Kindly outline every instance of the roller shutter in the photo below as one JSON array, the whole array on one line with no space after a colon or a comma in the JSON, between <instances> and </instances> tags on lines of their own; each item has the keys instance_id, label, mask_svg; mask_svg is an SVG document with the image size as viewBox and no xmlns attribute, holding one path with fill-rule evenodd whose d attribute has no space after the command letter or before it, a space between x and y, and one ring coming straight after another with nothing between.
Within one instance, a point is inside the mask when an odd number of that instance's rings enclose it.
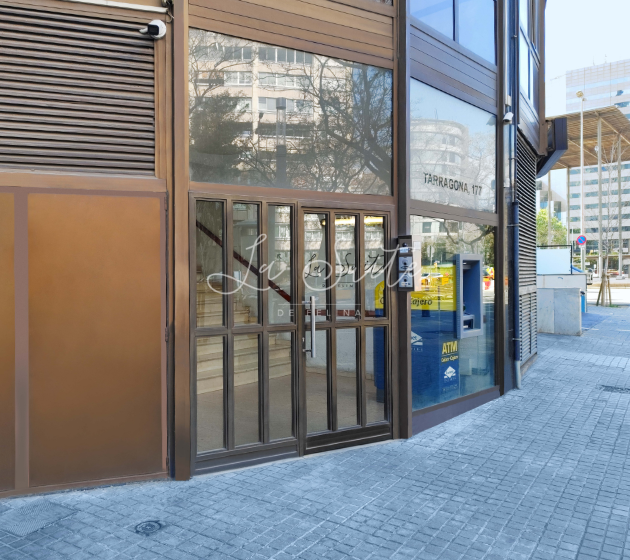
<instances>
[{"instance_id":1,"label":"roller shutter","mask_svg":"<svg viewBox=\"0 0 630 560\"><path fill-rule=\"evenodd\" d=\"M0 30L0 166L19 169L118 174L155 175L154 49L153 40L140 34L138 23L73 15L6 5L2 5L2 26Z\"/></svg>"},{"instance_id":2,"label":"roller shutter","mask_svg":"<svg viewBox=\"0 0 630 560\"><path fill-rule=\"evenodd\" d=\"M518 289L520 322L521 354L521 361L524 362L537 352L537 302L536 279L536 166L537 158L533 151L519 133L517 151L517 191L519 203L519 285Z\"/></svg>"}]
</instances>

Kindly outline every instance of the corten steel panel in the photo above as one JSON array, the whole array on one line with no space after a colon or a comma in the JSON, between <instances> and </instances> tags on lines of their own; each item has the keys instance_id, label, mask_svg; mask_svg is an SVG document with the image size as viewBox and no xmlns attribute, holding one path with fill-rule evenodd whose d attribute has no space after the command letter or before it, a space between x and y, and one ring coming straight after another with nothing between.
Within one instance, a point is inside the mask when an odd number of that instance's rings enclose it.
<instances>
[{"instance_id":1,"label":"corten steel panel","mask_svg":"<svg viewBox=\"0 0 630 560\"><path fill-rule=\"evenodd\" d=\"M0 193L0 490L8 490L14 488L15 443L14 439L15 425L15 411L14 407L15 397L15 306L14 283L14 202L12 194Z\"/></svg>"},{"instance_id":2,"label":"corten steel panel","mask_svg":"<svg viewBox=\"0 0 630 560\"><path fill-rule=\"evenodd\" d=\"M162 470L161 375L161 338L164 334L160 318L162 302L160 229L163 218L158 197L118 197L51 194L29 194L30 429L30 486L48 485L158 472Z\"/></svg>"}]
</instances>

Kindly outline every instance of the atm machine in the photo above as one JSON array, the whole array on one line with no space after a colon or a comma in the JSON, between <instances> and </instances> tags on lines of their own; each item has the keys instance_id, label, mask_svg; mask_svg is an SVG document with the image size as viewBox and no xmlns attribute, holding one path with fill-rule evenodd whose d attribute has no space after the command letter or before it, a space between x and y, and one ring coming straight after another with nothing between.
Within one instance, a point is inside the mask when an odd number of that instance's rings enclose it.
<instances>
[{"instance_id":1,"label":"atm machine","mask_svg":"<svg viewBox=\"0 0 630 560\"><path fill-rule=\"evenodd\" d=\"M473 254L457 254L455 257L457 302L455 323L457 340L483 335L483 277L482 256Z\"/></svg>"},{"instance_id":2,"label":"atm machine","mask_svg":"<svg viewBox=\"0 0 630 560\"><path fill-rule=\"evenodd\" d=\"M430 300L422 290L412 293L412 388L414 401L420 406L436 404L456 397L460 389L459 343L462 339L482 335L484 331L483 316L483 277L482 256L470 254L455 254L451 265L452 275L450 282L442 287L449 296L436 302ZM441 263L446 269L448 263ZM414 301L419 301L418 305L414 306Z\"/></svg>"}]
</instances>

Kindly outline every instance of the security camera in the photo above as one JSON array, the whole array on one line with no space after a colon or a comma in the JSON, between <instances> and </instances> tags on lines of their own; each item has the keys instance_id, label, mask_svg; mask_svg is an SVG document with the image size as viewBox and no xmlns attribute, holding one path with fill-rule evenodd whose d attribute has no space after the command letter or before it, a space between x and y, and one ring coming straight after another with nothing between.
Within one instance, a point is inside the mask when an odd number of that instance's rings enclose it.
<instances>
[{"instance_id":1,"label":"security camera","mask_svg":"<svg viewBox=\"0 0 630 560\"><path fill-rule=\"evenodd\" d=\"M157 20L152 20L148 25L148 26L139 30L143 34L147 34L154 39L160 39L166 35L166 26L163 21Z\"/></svg>"},{"instance_id":2,"label":"security camera","mask_svg":"<svg viewBox=\"0 0 630 560\"><path fill-rule=\"evenodd\" d=\"M511 124L513 120L513 113L511 112L506 112L503 118L503 123L507 124Z\"/></svg>"}]
</instances>

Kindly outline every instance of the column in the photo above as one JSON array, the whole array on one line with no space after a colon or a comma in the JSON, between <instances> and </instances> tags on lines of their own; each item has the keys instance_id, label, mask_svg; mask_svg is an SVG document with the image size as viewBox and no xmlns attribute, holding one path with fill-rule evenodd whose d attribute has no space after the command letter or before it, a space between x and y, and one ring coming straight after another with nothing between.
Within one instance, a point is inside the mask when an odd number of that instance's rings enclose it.
<instances>
[{"instance_id":1,"label":"column","mask_svg":"<svg viewBox=\"0 0 630 560\"><path fill-rule=\"evenodd\" d=\"M603 222L602 217L602 144L601 140L602 136L602 119L598 117L597 132L597 143L598 149L597 148L598 165L598 272L601 280L602 276L602 267L603 263L602 252L602 226Z\"/></svg>"}]
</instances>

